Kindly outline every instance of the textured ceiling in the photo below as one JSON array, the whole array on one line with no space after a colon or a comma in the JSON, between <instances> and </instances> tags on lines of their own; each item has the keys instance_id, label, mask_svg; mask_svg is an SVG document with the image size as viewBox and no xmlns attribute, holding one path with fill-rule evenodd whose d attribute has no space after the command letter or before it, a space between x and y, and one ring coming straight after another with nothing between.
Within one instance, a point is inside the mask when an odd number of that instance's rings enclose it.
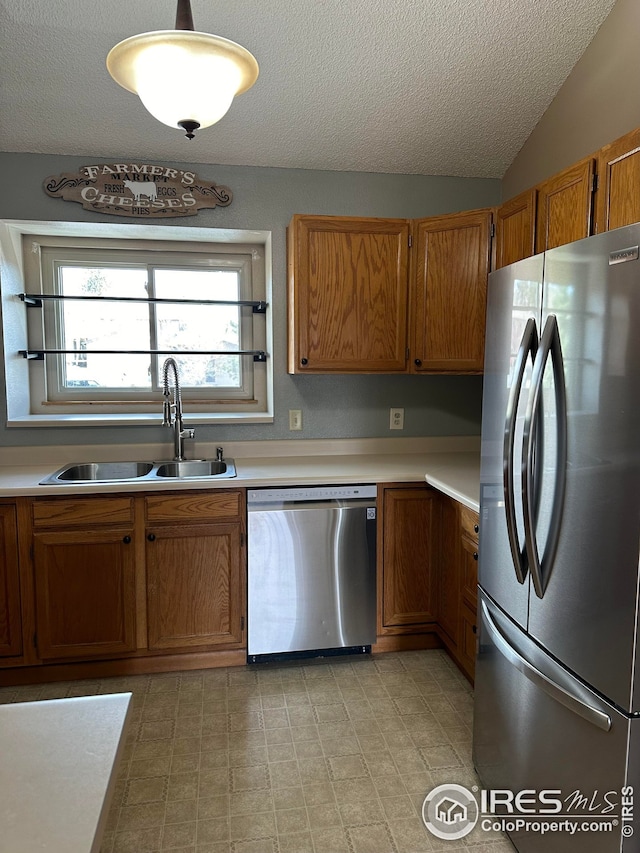
<instances>
[{"instance_id":1,"label":"textured ceiling","mask_svg":"<svg viewBox=\"0 0 640 853\"><path fill-rule=\"evenodd\" d=\"M501 178L612 7L615 0L247 0L192 0L195 29L227 37L250 49L261 65L257 85L236 100L220 123L198 133L193 141L152 119L134 95L119 87L106 72L105 58L112 45L133 34L175 26L175 0L0 0L0 116L0 151L70 154L83 156L316 169L493 177Z\"/></svg>"}]
</instances>

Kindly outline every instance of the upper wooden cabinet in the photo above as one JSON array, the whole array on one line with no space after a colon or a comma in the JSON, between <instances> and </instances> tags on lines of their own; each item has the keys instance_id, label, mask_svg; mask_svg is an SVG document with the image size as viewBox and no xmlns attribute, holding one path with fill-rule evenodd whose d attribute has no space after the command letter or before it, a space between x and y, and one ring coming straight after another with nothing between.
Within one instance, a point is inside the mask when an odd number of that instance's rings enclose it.
<instances>
[{"instance_id":1,"label":"upper wooden cabinet","mask_svg":"<svg viewBox=\"0 0 640 853\"><path fill-rule=\"evenodd\" d=\"M544 182L538 186L538 198L535 252L540 252L584 238L591 234L595 165L594 157L588 157Z\"/></svg>"},{"instance_id":2,"label":"upper wooden cabinet","mask_svg":"<svg viewBox=\"0 0 640 853\"><path fill-rule=\"evenodd\" d=\"M385 219L295 215L288 229L289 325L289 372L405 372L406 364L407 283L409 263L409 221L404 219Z\"/></svg>"},{"instance_id":3,"label":"upper wooden cabinet","mask_svg":"<svg viewBox=\"0 0 640 853\"><path fill-rule=\"evenodd\" d=\"M508 201L499 207L496 213L495 258L495 269L500 268L530 256L535 253L535 237L536 215L537 189L530 189Z\"/></svg>"},{"instance_id":4,"label":"upper wooden cabinet","mask_svg":"<svg viewBox=\"0 0 640 853\"><path fill-rule=\"evenodd\" d=\"M0 505L0 657L18 657L22 652L20 597L18 560L16 510L13 505Z\"/></svg>"},{"instance_id":5,"label":"upper wooden cabinet","mask_svg":"<svg viewBox=\"0 0 640 853\"><path fill-rule=\"evenodd\" d=\"M640 221L640 129L637 129L599 150L597 161L598 185L596 207L596 232L600 233Z\"/></svg>"},{"instance_id":6,"label":"upper wooden cabinet","mask_svg":"<svg viewBox=\"0 0 640 853\"><path fill-rule=\"evenodd\" d=\"M415 253L410 302L412 310L411 372L477 373L483 371L487 279L490 259L492 212L488 209L413 221Z\"/></svg>"},{"instance_id":7,"label":"upper wooden cabinet","mask_svg":"<svg viewBox=\"0 0 640 853\"><path fill-rule=\"evenodd\" d=\"M288 231L289 323L289 373L387 373L402 372L473 373L482 371L487 277L489 267L491 211L487 209L421 220L407 220L294 215Z\"/></svg>"}]
</instances>

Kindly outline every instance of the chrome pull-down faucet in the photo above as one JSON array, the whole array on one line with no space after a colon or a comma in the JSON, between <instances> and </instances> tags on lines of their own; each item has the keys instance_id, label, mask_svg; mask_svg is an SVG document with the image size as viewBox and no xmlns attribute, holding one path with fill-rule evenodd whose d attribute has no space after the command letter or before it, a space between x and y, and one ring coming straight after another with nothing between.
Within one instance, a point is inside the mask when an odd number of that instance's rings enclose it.
<instances>
[{"instance_id":1,"label":"chrome pull-down faucet","mask_svg":"<svg viewBox=\"0 0 640 853\"><path fill-rule=\"evenodd\" d=\"M174 461L184 461L184 438L194 439L195 435L195 429L185 429L183 423L181 393L178 368L175 360L171 357L165 360L162 367L163 385L163 425L172 427L174 431ZM171 394L169 386L169 368L173 373L174 379L173 402L171 400Z\"/></svg>"}]
</instances>

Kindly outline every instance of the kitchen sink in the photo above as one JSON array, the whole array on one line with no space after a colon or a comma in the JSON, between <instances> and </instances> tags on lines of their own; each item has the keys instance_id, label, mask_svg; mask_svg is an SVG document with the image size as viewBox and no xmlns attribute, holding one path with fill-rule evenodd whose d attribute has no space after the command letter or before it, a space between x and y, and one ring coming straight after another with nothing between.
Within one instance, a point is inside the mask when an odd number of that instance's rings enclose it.
<instances>
[{"instance_id":1,"label":"kitchen sink","mask_svg":"<svg viewBox=\"0 0 640 853\"><path fill-rule=\"evenodd\" d=\"M44 485L55 484L62 485L72 483L90 483L134 482L173 479L178 480L199 478L208 479L223 479L236 477L235 463L230 459L202 460L150 462L118 462L72 463L66 465L39 483Z\"/></svg>"},{"instance_id":2,"label":"kitchen sink","mask_svg":"<svg viewBox=\"0 0 640 853\"><path fill-rule=\"evenodd\" d=\"M158 466L154 476L161 478L178 478L219 477L223 478L236 476L235 467L232 460L188 460L163 463Z\"/></svg>"},{"instance_id":3,"label":"kitchen sink","mask_svg":"<svg viewBox=\"0 0 640 853\"><path fill-rule=\"evenodd\" d=\"M95 463L69 464L53 474L50 482L83 482L87 481L94 482L104 482L116 480L133 480L145 476L153 470L153 463L147 462L101 462Z\"/></svg>"}]
</instances>

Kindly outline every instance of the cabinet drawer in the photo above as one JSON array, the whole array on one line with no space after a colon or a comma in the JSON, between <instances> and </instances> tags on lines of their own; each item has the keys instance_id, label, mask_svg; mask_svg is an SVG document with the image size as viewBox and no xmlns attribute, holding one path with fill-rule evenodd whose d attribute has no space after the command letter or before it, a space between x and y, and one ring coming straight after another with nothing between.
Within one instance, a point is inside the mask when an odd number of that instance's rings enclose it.
<instances>
[{"instance_id":1,"label":"cabinet drawer","mask_svg":"<svg viewBox=\"0 0 640 853\"><path fill-rule=\"evenodd\" d=\"M178 494L151 496L146 498L146 522L160 522L189 520L206 522L212 519L225 519L236 518L240 515L242 506L242 492L237 490L221 490L214 493L188 492Z\"/></svg>"},{"instance_id":2,"label":"cabinet drawer","mask_svg":"<svg viewBox=\"0 0 640 853\"><path fill-rule=\"evenodd\" d=\"M65 527L89 524L128 524L133 523L133 498L120 497L116 498L105 498L89 497L85 499L69 499L35 500L32 505L32 514L34 527Z\"/></svg>"},{"instance_id":3,"label":"cabinet drawer","mask_svg":"<svg viewBox=\"0 0 640 853\"><path fill-rule=\"evenodd\" d=\"M460 504L460 520L462 532L477 542L479 531L479 517L478 513Z\"/></svg>"}]
</instances>

